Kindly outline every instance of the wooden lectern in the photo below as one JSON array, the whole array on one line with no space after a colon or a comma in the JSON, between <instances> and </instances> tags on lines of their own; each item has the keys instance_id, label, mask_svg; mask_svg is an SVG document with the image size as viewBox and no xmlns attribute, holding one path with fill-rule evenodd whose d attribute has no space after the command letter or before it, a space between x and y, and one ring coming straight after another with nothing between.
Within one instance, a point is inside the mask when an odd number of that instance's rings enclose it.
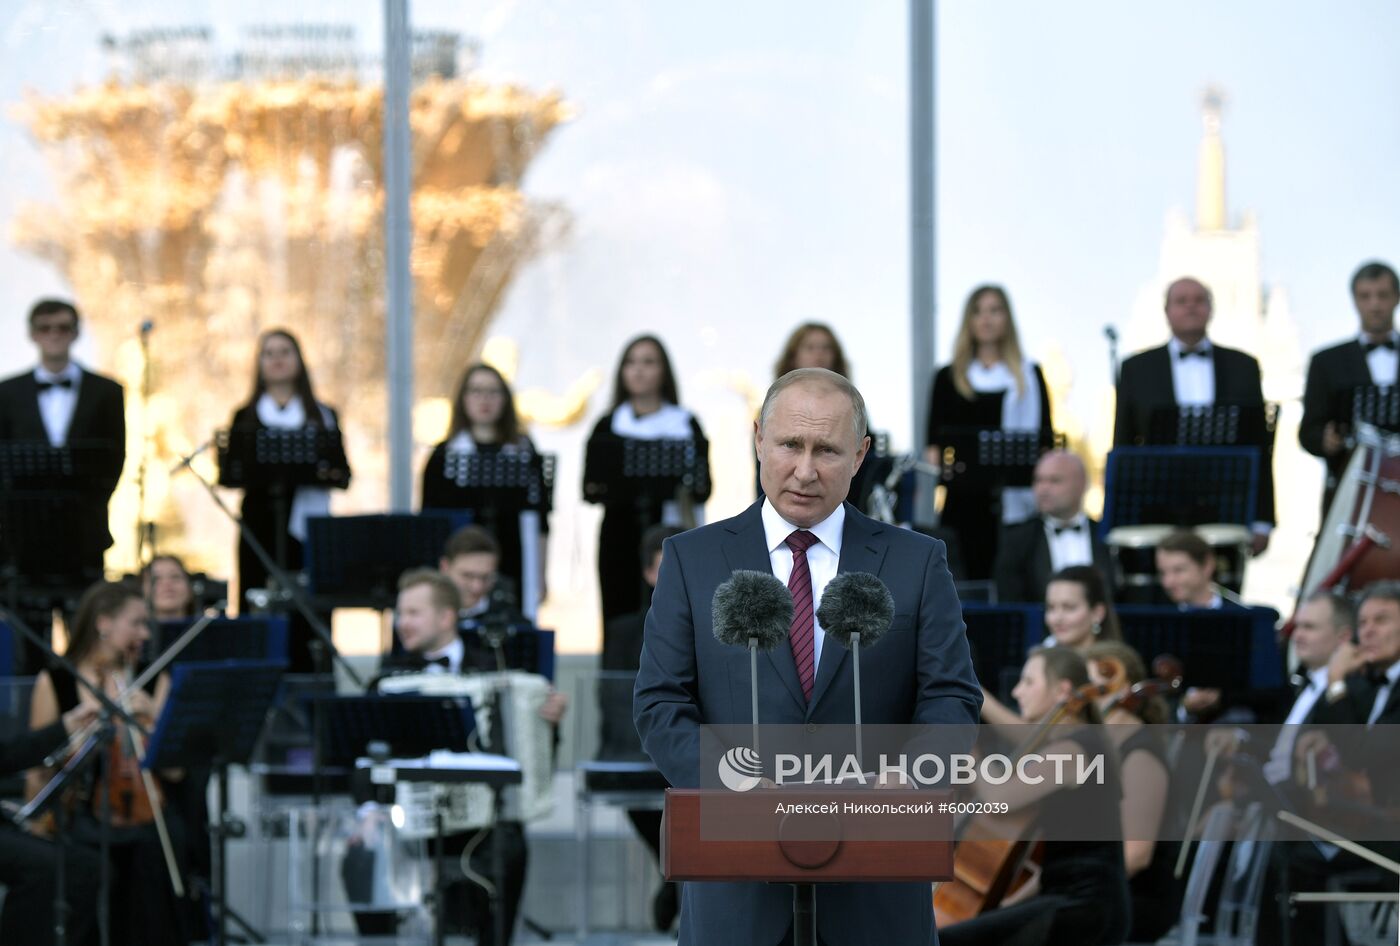
<instances>
[{"instance_id":1,"label":"wooden lectern","mask_svg":"<svg viewBox=\"0 0 1400 946\"><path fill-rule=\"evenodd\" d=\"M815 946L814 884L861 882L938 882L953 878L953 815L936 811L938 804L952 800L949 793L932 791L799 787L758 790L742 794L721 789L667 789L661 844L662 871L667 881L786 882L794 885L794 946ZM863 809L872 805L932 807L932 812L917 816L918 830L911 831L892 820L883 824ZM789 802L808 803L815 801L836 807L835 813L763 814ZM845 812L848 802L858 813ZM702 819L702 807L710 806Z\"/></svg>"}]
</instances>

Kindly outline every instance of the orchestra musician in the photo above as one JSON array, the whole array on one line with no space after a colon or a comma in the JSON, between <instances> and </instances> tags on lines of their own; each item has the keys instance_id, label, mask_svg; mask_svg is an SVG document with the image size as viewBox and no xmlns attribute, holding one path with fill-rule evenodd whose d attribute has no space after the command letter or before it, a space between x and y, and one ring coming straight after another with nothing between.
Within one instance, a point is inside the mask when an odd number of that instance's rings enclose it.
<instances>
[{"instance_id":1,"label":"orchestra musician","mask_svg":"<svg viewBox=\"0 0 1400 946\"><path fill-rule=\"evenodd\" d=\"M925 452L929 465L942 466L944 448L980 430L1040 433L1043 446L1050 446L1053 430L1048 392L1040 366L1023 355L1008 296L1003 288L993 285L978 286L968 297L954 346L952 362L936 372L931 391ZM1036 513L1030 488L1002 485L977 476L964 476L948 482L941 522L957 534L965 569L965 579L979 580L991 579L1001 525L1021 521Z\"/></svg>"},{"instance_id":2,"label":"orchestra musician","mask_svg":"<svg viewBox=\"0 0 1400 946\"><path fill-rule=\"evenodd\" d=\"M998 602L1029 602L1042 600L1050 576L1071 566L1095 566L1106 579L1109 593L1113 593L1115 569L1111 553L1098 534L1099 523L1085 514L1082 503L1089 484L1084 462L1077 455L1065 450L1053 450L1043 455L1036 464L1032 486L1037 514L1031 518L1005 526L998 543L994 574Z\"/></svg>"},{"instance_id":3,"label":"orchestra musician","mask_svg":"<svg viewBox=\"0 0 1400 946\"><path fill-rule=\"evenodd\" d=\"M161 554L153 557L142 570L141 575L143 594L147 601L151 619L156 622L176 621L193 617L196 613L196 599L192 577L181 559L177 555Z\"/></svg>"},{"instance_id":4,"label":"orchestra musician","mask_svg":"<svg viewBox=\"0 0 1400 946\"><path fill-rule=\"evenodd\" d=\"M499 496L488 497L478 486L457 484L465 479L455 473L471 455L538 457L535 445L521 428L511 388L496 368L479 362L468 367L459 383L447 439L436 445L422 472L422 509L471 510L474 523L489 530L500 546L500 573L511 581L523 614L533 620L546 590L544 564L547 559L548 515L553 498L540 482L541 492L538 503L504 506Z\"/></svg>"},{"instance_id":5,"label":"orchestra musician","mask_svg":"<svg viewBox=\"0 0 1400 946\"><path fill-rule=\"evenodd\" d=\"M110 914L112 944L185 944L189 938L183 922L186 914L173 889L168 856L176 857L175 869L184 874L185 828L173 807L167 806L163 814L172 850L164 851L155 817L162 807L158 784L155 798L148 797L146 781L137 775L136 737L119 727L109 756L104 756L104 785L85 787L78 793L69 828L75 841L95 851L100 846L102 801L95 794L97 787L106 790L112 860ZM140 589L131 584L102 582L90 587L81 599L65 656L85 678L97 684L113 701L120 701L136 720L149 729L159 715L170 687L169 674L160 674L146 688L127 692L142 648L148 638L147 609ZM31 699L30 725L33 730L45 729L78 706L96 702L94 697L79 685L67 668L53 666L37 675ZM31 769L27 778L27 795L32 798L53 773L46 769ZM162 773L164 779L180 773Z\"/></svg>"},{"instance_id":6,"label":"orchestra musician","mask_svg":"<svg viewBox=\"0 0 1400 946\"><path fill-rule=\"evenodd\" d=\"M1189 277L1176 280L1167 287L1164 309L1172 338L1164 345L1135 354L1123 362L1118 379L1114 447L1151 444L1152 419L1160 409L1178 407L1232 406L1259 410L1261 420L1264 406L1259 361L1246 353L1216 345L1206 336L1214 300L1208 288L1198 280ZM1271 444L1261 423L1257 442L1238 446L1258 446L1261 451L1252 549L1255 555L1264 553L1275 519Z\"/></svg>"},{"instance_id":7,"label":"orchestra musician","mask_svg":"<svg viewBox=\"0 0 1400 946\"><path fill-rule=\"evenodd\" d=\"M583 499L604 506L598 546L598 564L603 622L632 613L647 604L638 572L637 552L645 528L659 524L693 527L699 520L697 508L689 516L685 507L702 505L710 496L708 444L696 416L680 404L677 383L668 354L658 338L646 334L628 342L616 372L610 411L597 422L589 438L585 460ZM680 495L646 495L620 477L620 471L609 469L604 454L628 439L651 441L692 441L696 448L696 462L701 471L690 489L679 488Z\"/></svg>"},{"instance_id":8,"label":"orchestra musician","mask_svg":"<svg viewBox=\"0 0 1400 946\"><path fill-rule=\"evenodd\" d=\"M938 930L940 946L998 946L1003 943L1048 944L1071 943L1098 946L1123 943L1129 927L1130 907L1122 840L1045 840L1039 873L1003 900L1003 906ZM1011 813L1035 811L1035 825L1099 825L1103 811L1118 810L1124 791L1095 703L1085 699L1082 709L1063 713L1062 722L1051 727L1038 761L1021 760L1026 775L998 785L979 780L975 791L978 802L1006 803ZM1072 703L1077 691L1091 685L1084 657L1067 646L1032 650L1013 694L1021 710L1020 722L1038 723ZM1073 757L1103 755L1105 776L1101 782L1057 782L1049 757L1056 754Z\"/></svg>"},{"instance_id":9,"label":"orchestra musician","mask_svg":"<svg viewBox=\"0 0 1400 946\"><path fill-rule=\"evenodd\" d=\"M1117 748L1123 792L1122 808L1124 864L1129 884L1132 920L1128 941L1154 944L1180 919L1180 901L1184 891L1173 875L1178 843L1162 839L1170 785L1166 740L1154 726L1169 722L1171 712L1160 694L1133 701L1127 689L1101 697L1098 702L1111 743ZM1148 679L1142 656L1125 642L1104 640L1093 643L1085 654L1092 683L1130 688ZM1115 665L1123 670L1122 680L1113 681L1102 673L1106 663Z\"/></svg>"},{"instance_id":10,"label":"orchestra musician","mask_svg":"<svg viewBox=\"0 0 1400 946\"><path fill-rule=\"evenodd\" d=\"M1360 331L1351 339L1315 352L1310 360L1303 400L1303 413L1298 436L1303 449L1325 461L1326 476L1323 506L1324 517L1351 453L1348 443L1353 423L1353 395L1357 388L1395 386L1400 380L1400 361L1397 357L1395 310L1400 300L1400 278L1388 264L1374 261L1361 266L1351 278L1352 299L1360 320Z\"/></svg>"},{"instance_id":11,"label":"orchestra musician","mask_svg":"<svg viewBox=\"0 0 1400 946\"><path fill-rule=\"evenodd\" d=\"M395 615L395 630L404 652L384 655L377 683L396 674L470 674L478 670L458 630L460 615L486 595L473 584L476 600L464 602L454 581L443 572L420 568L401 575ZM492 851L498 840L504 850L505 884L502 896L507 945L512 938L524 886L528 851L522 822L502 819L484 832L449 833L444 840L445 855L458 859L470 848L467 858L472 873L479 877L493 878ZM449 885L447 911L449 928L459 931L474 930L482 946L495 946L494 921L489 894L471 879ZM351 902L367 900L373 870L372 855L362 849L348 855L343 870ZM360 911L354 915L361 935L393 935L398 924L393 914ZM539 710L540 717L556 728L568 703L562 694L552 693Z\"/></svg>"},{"instance_id":12,"label":"orchestra musician","mask_svg":"<svg viewBox=\"0 0 1400 946\"><path fill-rule=\"evenodd\" d=\"M1100 641L1120 642L1122 638L1120 622L1107 592L1107 587L1101 572L1093 566L1076 565L1064 569L1051 576L1045 587L1045 623L1049 634L1041 647L1070 649L1084 656ZM1011 725L1023 722L1022 715L1004 704L984 688L982 715L984 721L1000 725Z\"/></svg>"},{"instance_id":13,"label":"orchestra musician","mask_svg":"<svg viewBox=\"0 0 1400 946\"><path fill-rule=\"evenodd\" d=\"M123 389L117 381L86 369L72 359L71 350L80 333L80 314L71 302L46 298L34 304L28 315L29 336L40 353L36 368L0 382L0 444L21 443L92 450L95 466L78 486L72 521L77 531L23 536L27 551L22 560L6 562L5 538L0 536L0 562L18 568L20 585L52 583L58 577L82 587L103 577L103 556L113 542L108 523L108 504L124 465L126 440ZM20 617L46 638L51 632L53 602L26 606ZM31 675L45 665L40 652L26 642L17 647L20 671Z\"/></svg>"},{"instance_id":14,"label":"orchestra musician","mask_svg":"<svg viewBox=\"0 0 1400 946\"><path fill-rule=\"evenodd\" d=\"M245 487L240 513L245 526L281 568L295 572L302 568L308 517L329 515L329 488L346 489L350 480L336 411L316 398L309 370L296 337L286 330L272 329L260 336L254 384L249 398L234 414L229 427L232 433L264 429L321 430L334 436L333 460L321 473L324 485L300 485L262 481ZM268 572L250 545L240 539L238 550L238 580L242 602L240 613L253 613L250 589L267 587ZM299 613L292 613L289 625L289 672L306 674L317 669L311 650L312 628ZM225 471L221 469L221 484L225 485Z\"/></svg>"},{"instance_id":15,"label":"orchestra musician","mask_svg":"<svg viewBox=\"0 0 1400 946\"><path fill-rule=\"evenodd\" d=\"M54 903L57 890L58 857L63 856L64 898L68 909L66 931L69 943L84 944L95 928L96 914L92 893L98 886L98 862L95 853L64 838L52 840L24 832L6 819L0 823L0 884L5 888L4 905L0 915L0 943L47 945L54 942ZM66 742L98 720L98 707L93 703L81 702L48 726L0 742L0 775L9 775L40 766L50 754L63 748Z\"/></svg>"}]
</instances>

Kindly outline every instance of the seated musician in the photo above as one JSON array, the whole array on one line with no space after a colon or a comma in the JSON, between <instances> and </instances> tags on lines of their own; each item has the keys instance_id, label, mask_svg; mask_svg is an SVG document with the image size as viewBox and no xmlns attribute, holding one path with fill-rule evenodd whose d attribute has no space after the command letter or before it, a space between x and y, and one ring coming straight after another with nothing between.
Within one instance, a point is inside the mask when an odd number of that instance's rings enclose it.
<instances>
[{"instance_id":1,"label":"seated musician","mask_svg":"<svg viewBox=\"0 0 1400 946\"><path fill-rule=\"evenodd\" d=\"M405 652L399 656L386 655L383 664L390 673L471 673L477 670L458 630L459 615L487 597L494 578L494 571L483 581L470 583L478 599L464 602L456 584L443 572L422 569L405 573L400 579L394 627ZM471 844L468 866L477 877L493 877L492 852L497 835L504 849L505 883L503 897L507 943L512 935L524 886L527 853L522 822L503 820L487 831L450 834L445 838L445 852L450 859L459 858ZM447 912L449 927L458 930L476 929L479 943L494 946L494 926L488 893L473 881L449 886ZM393 934L396 925L393 915L358 913L355 918L362 934ZM540 710L541 717L557 726L567 702L562 694L552 693ZM346 864L347 889L356 900L351 874L354 868Z\"/></svg>"},{"instance_id":2,"label":"seated musician","mask_svg":"<svg viewBox=\"0 0 1400 946\"><path fill-rule=\"evenodd\" d=\"M153 620L158 622L179 620L193 617L196 612L196 598L192 576L179 557L167 554L156 555L141 571L142 588Z\"/></svg>"},{"instance_id":3,"label":"seated musician","mask_svg":"<svg viewBox=\"0 0 1400 946\"><path fill-rule=\"evenodd\" d=\"M1107 593L1106 584L1101 573L1094 567L1081 565L1068 567L1052 576L1045 588L1045 622L1049 635L1042 646L1070 648L1083 656L1097 641L1122 641L1120 624ZM1023 722L1022 716L983 689L982 721L1000 725L1014 725Z\"/></svg>"},{"instance_id":4,"label":"seated musician","mask_svg":"<svg viewBox=\"0 0 1400 946\"><path fill-rule=\"evenodd\" d=\"M188 942L183 904L175 896L168 858L175 857L175 869L184 877L185 828L173 805L162 808L158 785L155 799L150 799L135 758L106 755L105 760L119 778L109 776L105 801L90 782L78 789L70 827L74 840L96 851L102 839L98 818L107 813L112 857L110 916L112 943L168 944ZM101 582L90 587L80 600L65 656L86 679L103 688L108 697L121 700L134 718L149 729L158 717L170 687L169 674L161 674L147 688L126 692L143 645L149 637L146 605L139 588L129 584ZM31 700L30 725L34 730L48 727L73 708L96 701L65 668L54 667L37 675ZM52 775L52 770L32 769L27 780L27 794L33 798ZM120 728L111 753L126 754L131 742ZM168 831L171 851L165 851L155 819L159 813ZM178 777L178 773L163 773L163 777Z\"/></svg>"},{"instance_id":5,"label":"seated musician","mask_svg":"<svg viewBox=\"0 0 1400 946\"><path fill-rule=\"evenodd\" d=\"M54 942L54 903L57 890L57 869L60 852L63 858L65 898L68 907L67 936L70 943L84 944L95 927L96 915L93 892L98 886L98 863L96 855L61 838L57 842L35 836L18 829L7 818L0 822L0 884L5 889L4 906L0 914L0 943L47 945ZM11 775L39 766L49 754L61 750L68 739L99 719L96 705L81 702L48 726L0 743L0 775ZM58 844L66 845L61 853Z\"/></svg>"},{"instance_id":6,"label":"seated musician","mask_svg":"<svg viewBox=\"0 0 1400 946\"><path fill-rule=\"evenodd\" d=\"M1154 943L1178 921L1183 890L1173 875L1179 843L1161 840L1170 784L1166 739L1151 725L1169 722L1170 710L1160 695L1139 699L1128 698L1129 688L1148 679L1143 661L1137 651L1121 641L1095 642L1086 653L1091 681L1097 684L1116 682L1126 689L1101 697L1099 704L1111 743L1117 748L1123 791L1122 811L1124 863L1130 889L1132 922L1129 942ZM1114 664L1122 668L1122 679L1114 682L1102 671Z\"/></svg>"},{"instance_id":7,"label":"seated musician","mask_svg":"<svg viewBox=\"0 0 1400 946\"><path fill-rule=\"evenodd\" d=\"M1098 536L1098 522L1084 514L1083 502L1088 483L1084 462L1076 455L1066 450L1055 450L1042 455L1035 468L1032 490L1038 513L1032 518L1005 526L998 544L993 574L999 602L1041 602L1050 576L1070 566L1096 565L1109 582L1109 593L1113 591L1113 563L1108 549Z\"/></svg>"},{"instance_id":8,"label":"seated musician","mask_svg":"<svg viewBox=\"0 0 1400 946\"><path fill-rule=\"evenodd\" d=\"M1017 943L1034 944L1074 943L1091 946L1123 943L1129 927L1129 899L1122 840L1048 840L1045 845L1039 874L1007 897L1001 907L937 930L941 946ZM1062 736L1053 731L1035 751L1041 755L1105 756L1104 781L1056 783L1052 761L1020 762L1027 779L1014 778L1000 785L977 783L978 801L1007 803L1011 813L1035 810L1035 826L1101 825L1103 811L1118 809L1123 791L1108 744L1096 705L1089 701L1077 712L1064 714ZM1021 710L1022 723L1039 723L1067 705L1077 690L1090 684L1084 657L1067 647L1033 649L1013 693Z\"/></svg>"}]
</instances>

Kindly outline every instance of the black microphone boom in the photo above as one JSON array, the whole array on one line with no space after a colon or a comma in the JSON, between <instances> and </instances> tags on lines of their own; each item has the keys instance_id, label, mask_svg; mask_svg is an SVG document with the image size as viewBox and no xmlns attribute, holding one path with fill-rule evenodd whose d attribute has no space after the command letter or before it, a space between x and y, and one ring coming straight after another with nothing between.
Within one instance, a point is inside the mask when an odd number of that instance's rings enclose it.
<instances>
[{"instance_id":1,"label":"black microphone boom","mask_svg":"<svg viewBox=\"0 0 1400 946\"><path fill-rule=\"evenodd\" d=\"M816 616L826 634L852 652L852 665L856 758L863 766L862 713L860 659L861 646L874 646L889 628L895 609L894 600L887 586L875 575L862 572L839 573L825 586Z\"/></svg>"},{"instance_id":2,"label":"black microphone boom","mask_svg":"<svg viewBox=\"0 0 1400 946\"><path fill-rule=\"evenodd\" d=\"M844 647L850 648L853 635L859 635L859 645L868 648L876 643L888 629L895 610L894 600L888 588L877 576L862 572L847 572L836 575L825 587L816 616L823 630Z\"/></svg>"},{"instance_id":3,"label":"black microphone boom","mask_svg":"<svg viewBox=\"0 0 1400 946\"><path fill-rule=\"evenodd\" d=\"M787 639L793 615L793 602L787 587L771 573L754 570L738 570L717 588L712 601L712 619L714 635L722 644L747 647L751 638L756 639L758 650L769 651Z\"/></svg>"},{"instance_id":4,"label":"black microphone boom","mask_svg":"<svg viewBox=\"0 0 1400 946\"><path fill-rule=\"evenodd\" d=\"M750 663L752 748L761 760L760 750L757 654L759 650L770 651L787 639L794 612L793 600L786 585L769 572L753 570L738 570L717 588L712 599L712 623L715 637L723 644L749 648Z\"/></svg>"}]
</instances>

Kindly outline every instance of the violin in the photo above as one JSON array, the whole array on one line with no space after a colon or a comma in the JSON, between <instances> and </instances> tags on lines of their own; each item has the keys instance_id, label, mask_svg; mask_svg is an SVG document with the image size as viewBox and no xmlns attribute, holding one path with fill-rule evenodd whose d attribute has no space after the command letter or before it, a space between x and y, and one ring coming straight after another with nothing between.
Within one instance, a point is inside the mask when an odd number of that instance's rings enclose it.
<instances>
[{"instance_id":1,"label":"violin","mask_svg":"<svg viewBox=\"0 0 1400 946\"><path fill-rule=\"evenodd\" d=\"M955 923L997 908L1006 896L1029 880L1037 866L1039 845L1034 843L1033 830L1036 811L1026 810L997 816L976 815L959 823L955 831L956 846L953 879L935 885L933 894L935 917L939 926ZM1108 681L1081 685L1065 699L1058 702L1015 751L1013 757L1019 759L1043 745L1055 726L1115 692L1111 673L1101 673ZM1118 676L1126 683L1126 673L1118 661L1105 658L1104 663L1116 665Z\"/></svg>"},{"instance_id":2,"label":"violin","mask_svg":"<svg viewBox=\"0 0 1400 946\"><path fill-rule=\"evenodd\" d=\"M135 727L119 724L108 747L103 792L93 794L93 814L100 819L105 811L113 827L129 827L152 824L157 820L157 811L164 808L164 797L158 778L140 765L145 755L143 738ZM123 710L130 710L130 673L124 669L122 698L118 701ZM137 717L143 726L149 726L155 721L145 717Z\"/></svg>"}]
</instances>

